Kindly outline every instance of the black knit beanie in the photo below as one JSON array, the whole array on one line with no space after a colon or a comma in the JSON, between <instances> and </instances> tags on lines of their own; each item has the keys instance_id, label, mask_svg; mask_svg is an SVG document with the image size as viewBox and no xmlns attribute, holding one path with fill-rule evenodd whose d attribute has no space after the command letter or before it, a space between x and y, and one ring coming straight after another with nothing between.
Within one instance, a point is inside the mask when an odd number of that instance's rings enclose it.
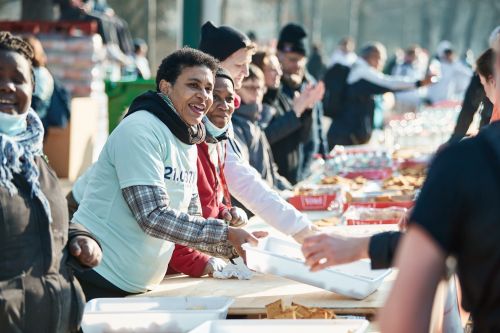
<instances>
[{"instance_id":1,"label":"black knit beanie","mask_svg":"<svg viewBox=\"0 0 500 333\"><path fill-rule=\"evenodd\" d=\"M278 42L277 49L284 52L294 52L306 55L306 40L307 34L302 26L294 23L290 23L283 27L280 33Z\"/></svg>"},{"instance_id":2,"label":"black knit beanie","mask_svg":"<svg viewBox=\"0 0 500 333\"><path fill-rule=\"evenodd\" d=\"M216 72L215 77L224 78L228 79L232 84L234 89L235 86L234 81L231 75L228 71L221 67L219 67Z\"/></svg>"},{"instance_id":3,"label":"black knit beanie","mask_svg":"<svg viewBox=\"0 0 500 333\"><path fill-rule=\"evenodd\" d=\"M211 21L207 21L201 28L201 39L199 47L199 50L208 54L214 57L220 61L223 61L241 48L244 48L251 44L250 39L245 34L238 30L228 26L222 26L216 27Z\"/></svg>"}]
</instances>

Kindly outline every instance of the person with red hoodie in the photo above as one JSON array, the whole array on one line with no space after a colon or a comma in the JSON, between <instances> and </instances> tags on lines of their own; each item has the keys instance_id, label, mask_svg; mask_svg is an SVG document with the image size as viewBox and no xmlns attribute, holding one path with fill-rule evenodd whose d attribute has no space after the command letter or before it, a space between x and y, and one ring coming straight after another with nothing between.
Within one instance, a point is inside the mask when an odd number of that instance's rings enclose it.
<instances>
[{"instance_id":1,"label":"person with red hoodie","mask_svg":"<svg viewBox=\"0 0 500 333\"><path fill-rule=\"evenodd\" d=\"M231 117L235 109L235 104L239 104L236 96L234 82L230 74L220 67L216 74L214 89L214 103L203 120L207 133L205 141L197 145L198 153L197 165L198 177L197 184L204 218L220 218L237 227L245 225L248 221L247 215L242 209L235 207L230 207L230 197L223 172L226 146L227 133ZM183 273L192 277L198 277L224 269L225 262L221 259L210 256L185 246L176 245L166 274Z\"/></svg>"}]
</instances>

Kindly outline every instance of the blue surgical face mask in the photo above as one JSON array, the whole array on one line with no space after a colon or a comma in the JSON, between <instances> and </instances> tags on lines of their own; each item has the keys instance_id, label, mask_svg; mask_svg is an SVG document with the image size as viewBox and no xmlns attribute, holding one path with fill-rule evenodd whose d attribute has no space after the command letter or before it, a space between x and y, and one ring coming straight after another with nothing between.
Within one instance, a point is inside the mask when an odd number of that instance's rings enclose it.
<instances>
[{"instance_id":1,"label":"blue surgical face mask","mask_svg":"<svg viewBox=\"0 0 500 333\"><path fill-rule=\"evenodd\" d=\"M20 134L27 129L27 123L26 119L28 113L26 112L22 114L13 115L0 112L0 134L4 134L8 136L16 136Z\"/></svg>"},{"instance_id":2,"label":"blue surgical face mask","mask_svg":"<svg viewBox=\"0 0 500 333\"><path fill-rule=\"evenodd\" d=\"M225 127L221 128L220 128L216 126L209 120L207 116L204 116L202 120L203 124L205 125L206 131L211 137L216 138L226 133L229 127L229 122Z\"/></svg>"}]
</instances>

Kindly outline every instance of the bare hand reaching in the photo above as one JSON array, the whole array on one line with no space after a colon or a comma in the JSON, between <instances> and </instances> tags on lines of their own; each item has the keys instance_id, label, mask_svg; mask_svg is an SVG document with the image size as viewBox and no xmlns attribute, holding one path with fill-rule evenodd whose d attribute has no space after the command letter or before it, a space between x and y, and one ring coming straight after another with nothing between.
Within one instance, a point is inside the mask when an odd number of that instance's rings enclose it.
<instances>
[{"instance_id":1,"label":"bare hand reaching","mask_svg":"<svg viewBox=\"0 0 500 333\"><path fill-rule=\"evenodd\" d=\"M262 231L257 231L249 233L243 229L236 228L232 227L228 227L228 240L233 246L236 250L239 255L246 261L246 257L245 252L240 245L247 243L253 246L258 246L258 239L266 237L269 233Z\"/></svg>"},{"instance_id":2,"label":"bare hand reaching","mask_svg":"<svg viewBox=\"0 0 500 333\"><path fill-rule=\"evenodd\" d=\"M302 247L302 251L306 260L306 264L310 267L311 271L318 271L334 265L349 263L360 259L368 257L369 237L357 238L348 238L337 235L320 234L320 235L310 237L304 240Z\"/></svg>"}]
</instances>

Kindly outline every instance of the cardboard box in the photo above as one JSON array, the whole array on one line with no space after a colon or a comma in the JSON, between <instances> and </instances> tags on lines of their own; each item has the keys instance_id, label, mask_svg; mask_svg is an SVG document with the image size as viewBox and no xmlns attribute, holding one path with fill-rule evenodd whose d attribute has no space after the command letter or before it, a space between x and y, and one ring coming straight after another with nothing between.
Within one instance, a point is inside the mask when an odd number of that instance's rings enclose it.
<instances>
[{"instance_id":1,"label":"cardboard box","mask_svg":"<svg viewBox=\"0 0 500 333\"><path fill-rule=\"evenodd\" d=\"M49 160L49 163L55 171L59 178L66 178L71 181L76 180L93 162L93 157L96 139L98 132L98 104L89 97L82 97L78 98L73 98L71 102L71 119L66 128L57 128L53 127L48 129L48 133L44 145L44 151Z\"/></svg>"}]
</instances>

